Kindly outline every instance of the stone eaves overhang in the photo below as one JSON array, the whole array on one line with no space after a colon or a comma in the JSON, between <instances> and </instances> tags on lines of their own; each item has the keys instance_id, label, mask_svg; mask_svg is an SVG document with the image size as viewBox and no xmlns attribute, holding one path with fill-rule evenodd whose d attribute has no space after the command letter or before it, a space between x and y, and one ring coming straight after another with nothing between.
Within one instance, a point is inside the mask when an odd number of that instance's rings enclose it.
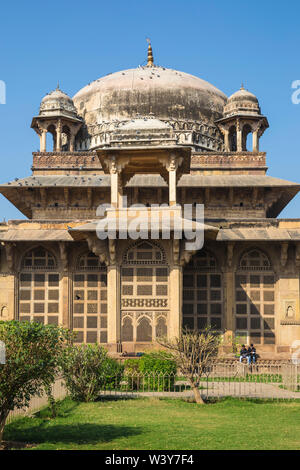
<instances>
[{"instance_id":1,"label":"stone eaves overhang","mask_svg":"<svg viewBox=\"0 0 300 470\"><path fill-rule=\"evenodd\" d=\"M197 175L183 174L178 182L177 188L264 188L270 191L274 191L278 193L276 200L269 209L268 217L276 217L300 190L300 185L295 183L265 175ZM32 217L31 207L28 205L26 196L31 192L43 188L93 188L110 189L110 175L105 174L95 176L83 175L85 176L65 175L41 176L31 176L21 179L17 178L10 182L0 185L0 192L25 215L30 218ZM125 187L148 187L154 188L163 187L167 188L167 184L163 177L157 174L144 174L140 173L131 177Z\"/></svg>"},{"instance_id":2,"label":"stone eaves overhang","mask_svg":"<svg viewBox=\"0 0 300 470\"><path fill-rule=\"evenodd\" d=\"M300 219L252 219L248 221L235 221L228 219L205 219L204 229L206 233L206 238L212 239L219 242L300 242ZM97 226L98 220L80 220L64 222L52 220L50 221L34 221L18 220L0 224L0 242L5 243L38 242L71 242L85 240L88 234L95 234ZM193 225L194 230L197 225Z\"/></svg>"}]
</instances>

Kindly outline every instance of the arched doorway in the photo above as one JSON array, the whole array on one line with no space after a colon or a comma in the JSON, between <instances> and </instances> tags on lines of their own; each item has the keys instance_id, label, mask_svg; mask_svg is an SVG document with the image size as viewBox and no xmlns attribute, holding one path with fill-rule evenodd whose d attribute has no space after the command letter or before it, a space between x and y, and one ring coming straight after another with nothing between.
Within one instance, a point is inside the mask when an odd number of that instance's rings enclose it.
<instances>
[{"instance_id":1,"label":"arched doorway","mask_svg":"<svg viewBox=\"0 0 300 470\"><path fill-rule=\"evenodd\" d=\"M30 250L25 254L22 260L19 278L19 317L20 321L34 321L46 324L53 324L57 325L61 323L60 312L60 305L59 274L57 271L57 261L53 254L48 251L44 247L40 246Z\"/></svg>"},{"instance_id":2,"label":"arched doorway","mask_svg":"<svg viewBox=\"0 0 300 470\"><path fill-rule=\"evenodd\" d=\"M155 341L156 336L161 336L167 334L167 320L169 308L169 272L164 251L158 244L146 242L140 242L130 247L125 253L121 269L121 338L122 342L142 342L140 343Z\"/></svg>"},{"instance_id":3,"label":"arched doorway","mask_svg":"<svg viewBox=\"0 0 300 470\"><path fill-rule=\"evenodd\" d=\"M80 343L107 343L107 269L105 265L100 262L99 258L91 252L86 252L78 258L76 265L76 271L73 276L73 314L72 316L73 330L77 333L75 342Z\"/></svg>"},{"instance_id":4,"label":"arched doorway","mask_svg":"<svg viewBox=\"0 0 300 470\"><path fill-rule=\"evenodd\" d=\"M192 258L189 264L185 266L183 273L183 327L190 329L202 330L209 326L218 331L223 330L223 291L222 274L219 268L215 257L209 252L205 250L201 250Z\"/></svg>"}]
</instances>

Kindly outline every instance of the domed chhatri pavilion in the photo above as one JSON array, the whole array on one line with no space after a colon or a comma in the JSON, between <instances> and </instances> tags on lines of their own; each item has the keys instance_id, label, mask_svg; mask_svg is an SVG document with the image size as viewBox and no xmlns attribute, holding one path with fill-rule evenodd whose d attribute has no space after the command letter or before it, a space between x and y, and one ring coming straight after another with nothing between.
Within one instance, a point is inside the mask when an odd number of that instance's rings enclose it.
<instances>
[{"instance_id":1,"label":"domed chhatri pavilion","mask_svg":"<svg viewBox=\"0 0 300 470\"><path fill-rule=\"evenodd\" d=\"M147 65L107 75L82 88L72 99L58 87L42 99L38 115L33 118L31 126L40 137L40 152L33 152L32 175L0 185L0 192L29 219L0 223L1 258L0 271L0 319L33 320L47 324L60 324L77 331L77 343L101 343L114 353L141 351L153 346L157 337L166 334L171 338L178 335L183 326L201 330L208 324L224 334L223 354L230 354L232 338L236 335L245 343L253 342L262 358L286 358L291 356L294 341L300 339L300 220L277 219L279 214L299 191L300 185L267 175L266 155L259 147L261 137L268 126L268 119L262 114L257 97L242 87L229 97L209 83L192 75L155 65L150 44ZM151 204L165 204L158 212L157 236L134 240L117 231L116 237L102 240L97 237L97 225L104 217L96 209L104 203L110 205L105 217L125 218L124 195L128 206L137 203L146 205L140 211L145 219ZM174 234L175 216L184 221L180 207L189 203L195 212L198 203L205 207L204 248L188 251L185 238L178 239ZM161 236L162 221L170 215L170 239Z\"/></svg>"}]
</instances>

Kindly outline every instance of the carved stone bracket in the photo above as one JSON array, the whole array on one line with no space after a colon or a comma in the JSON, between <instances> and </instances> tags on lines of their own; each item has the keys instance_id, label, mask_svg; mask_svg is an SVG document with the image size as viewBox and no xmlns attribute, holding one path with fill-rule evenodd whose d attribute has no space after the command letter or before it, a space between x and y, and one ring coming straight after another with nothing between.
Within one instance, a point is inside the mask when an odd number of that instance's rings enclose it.
<instances>
[{"instance_id":1,"label":"carved stone bracket","mask_svg":"<svg viewBox=\"0 0 300 470\"><path fill-rule=\"evenodd\" d=\"M108 241L109 259L110 265L115 265L116 263L116 240L114 239L109 239Z\"/></svg>"},{"instance_id":2,"label":"carved stone bracket","mask_svg":"<svg viewBox=\"0 0 300 470\"><path fill-rule=\"evenodd\" d=\"M68 267L68 255L67 244L64 242L59 242L60 256L62 267L64 271L67 271Z\"/></svg>"},{"instance_id":3,"label":"carved stone bracket","mask_svg":"<svg viewBox=\"0 0 300 470\"><path fill-rule=\"evenodd\" d=\"M191 259L193 256L197 251L198 250L188 250L184 249L184 241L180 251L180 256L179 265L183 267L191 261Z\"/></svg>"},{"instance_id":4,"label":"carved stone bracket","mask_svg":"<svg viewBox=\"0 0 300 470\"><path fill-rule=\"evenodd\" d=\"M6 255L7 265L10 272L13 272L14 270L14 253L13 244L11 243L5 243L4 248L5 246L5 251Z\"/></svg>"},{"instance_id":5,"label":"carved stone bracket","mask_svg":"<svg viewBox=\"0 0 300 470\"><path fill-rule=\"evenodd\" d=\"M235 244L232 242L231 242L227 244L227 264L228 268L230 268L232 267L233 257L233 252Z\"/></svg>"},{"instance_id":6,"label":"carved stone bracket","mask_svg":"<svg viewBox=\"0 0 300 470\"><path fill-rule=\"evenodd\" d=\"M300 244L297 244L296 246L295 259L295 263L298 268L300 267Z\"/></svg>"},{"instance_id":7,"label":"carved stone bracket","mask_svg":"<svg viewBox=\"0 0 300 470\"><path fill-rule=\"evenodd\" d=\"M288 256L288 246L289 246L288 242L283 242L281 245L281 249L280 262L282 267L285 267L287 262Z\"/></svg>"},{"instance_id":8,"label":"carved stone bracket","mask_svg":"<svg viewBox=\"0 0 300 470\"><path fill-rule=\"evenodd\" d=\"M109 263L109 258L108 253L107 244L106 240L101 240L96 237L96 235L88 235L87 237L87 241L89 249L97 256L99 257L101 263L105 263L107 266Z\"/></svg>"},{"instance_id":9,"label":"carved stone bracket","mask_svg":"<svg viewBox=\"0 0 300 470\"><path fill-rule=\"evenodd\" d=\"M180 261L180 240L178 239L174 239L173 242L173 262L175 265L179 265Z\"/></svg>"}]
</instances>

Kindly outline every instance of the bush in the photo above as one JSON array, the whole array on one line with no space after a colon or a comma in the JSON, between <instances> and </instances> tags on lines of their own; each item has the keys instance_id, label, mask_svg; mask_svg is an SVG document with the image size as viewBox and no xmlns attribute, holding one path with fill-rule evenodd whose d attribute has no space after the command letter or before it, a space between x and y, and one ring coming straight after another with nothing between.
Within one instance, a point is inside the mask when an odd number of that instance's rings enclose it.
<instances>
[{"instance_id":1,"label":"bush","mask_svg":"<svg viewBox=\"0 0 300 470\"><path fill-rule=\"evenodd\" d=\"M66 351L61 366L66 386L72 398L76 401L82 401L87 402L96 400L103 389L114 389L118 387L122 378L123 368L117 361L109 357L106 350L102 347L96 344L92 345L70 346Z\"/></svg>"},{"instance_id":2,"label":"bush","mask_svg":"<svg viewBox=\"0 0 300 470\"><path fill-rule=\"evenodd\" d=\"M126 385L129 390L139 390L141 380L139 367L140 365L140 359L127 359L124 361L125 375L125 379Z\"/></svg>"},{"instance_id":3,"label":"bush","mask_svg":"<svg viewBox=\"0 0 300 470\"><path fill-rule=\"evenodd\" d=\"M0 340L4 343L6 351L6 357L5 364L0 364L0 444L6 420L9 412L16 408L28 407L32 395L41 395L45 388L50 389L57 375L61 356L70 338L70 331L53 325L44 325L34 322L0 321Z\"/></svg>"},{"instance_id":4,"label":"bush","mask_svg":"<svg viewBox=\"0 0 300 470\"><path fill-rule=\"evenodd\" d=\"M128 388L134 390L141 390L166 391L170 389L173 390L177 370L176 363L171 359L169 354L163 351L157 352L153 351L144 355L139 359L129 359L125 361L125 375Z\"/></svg>"}]
</instances>

